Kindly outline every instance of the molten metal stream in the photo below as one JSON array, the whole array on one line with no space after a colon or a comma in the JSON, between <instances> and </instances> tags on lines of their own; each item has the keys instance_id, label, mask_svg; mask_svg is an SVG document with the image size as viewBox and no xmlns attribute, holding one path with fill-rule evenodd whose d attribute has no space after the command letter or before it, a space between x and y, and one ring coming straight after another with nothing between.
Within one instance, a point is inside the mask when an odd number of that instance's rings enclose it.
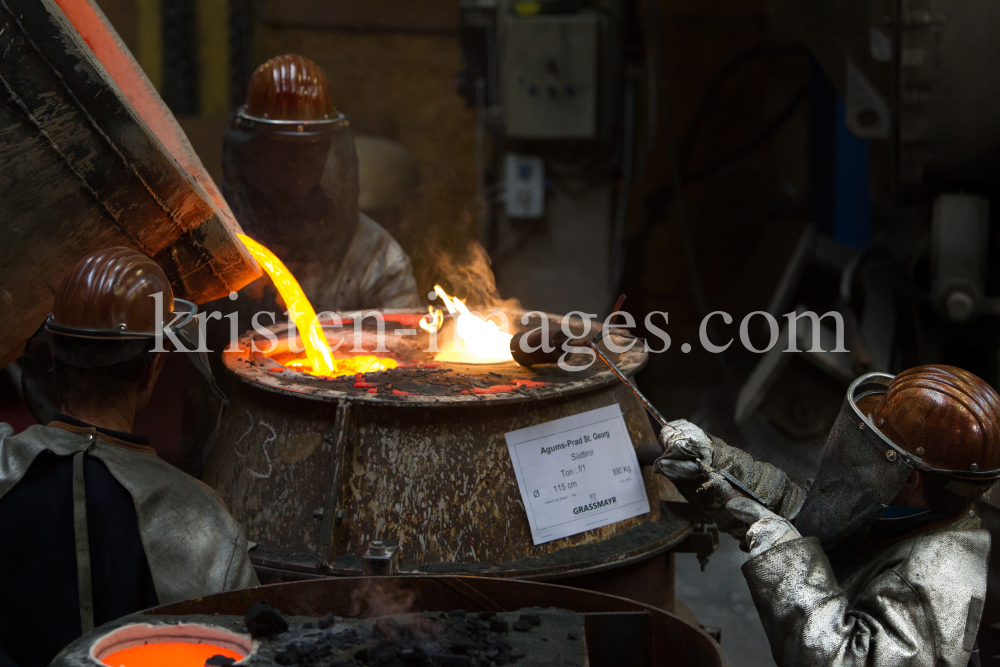
<instances>
[{"instance_id":1,"label":"molten metal stream","mask_svg":"<svg viewBox=\"0 0 1000 667\"><path fill-rule=\"evenodd\" d=\"M334 374L335 367L326 337L316 317L315 311L298 282L289 270L269 249L245 235L240 234L239 238L262 266L268 274L288 308L294 323L300 332L305 332L304 341L306 354L314 371L323 374Z\"/></svg>"},{"instance_id":2,"label":"molten metal stream","mask_svg":"<svg viewBox=\"0 0 1000 667\"><path fill-rule=\"evenodd\" d=\"M300 332L307 332L303 337L306 359L294 360L285 364L289 368L316 376L335 377L345 375L378 371L397 367L397 361L371 356L360 356L334 361L328 341L316 316L315 310L296 279L283 263L268 249L248 236L240 234L239 238L268 274L285 303L295 325Z\"/></svg>"}]
</instances>

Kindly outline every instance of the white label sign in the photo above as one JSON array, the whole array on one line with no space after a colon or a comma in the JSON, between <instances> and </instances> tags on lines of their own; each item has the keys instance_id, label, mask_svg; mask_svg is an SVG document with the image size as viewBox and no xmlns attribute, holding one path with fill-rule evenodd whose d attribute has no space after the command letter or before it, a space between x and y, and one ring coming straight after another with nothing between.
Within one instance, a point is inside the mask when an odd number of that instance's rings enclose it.
<instances>
[{"instance_id":1,"label":"white label sign","mask_svg":"<svg viewBox=\"0 0 1000 667\"><path fill-rule=\"evenodd\" d=\"M647 513L650 509L638 463L619 405L610 406L508 433L505 436L535 545L573 535Z\"/></svg>"}]
</instances>

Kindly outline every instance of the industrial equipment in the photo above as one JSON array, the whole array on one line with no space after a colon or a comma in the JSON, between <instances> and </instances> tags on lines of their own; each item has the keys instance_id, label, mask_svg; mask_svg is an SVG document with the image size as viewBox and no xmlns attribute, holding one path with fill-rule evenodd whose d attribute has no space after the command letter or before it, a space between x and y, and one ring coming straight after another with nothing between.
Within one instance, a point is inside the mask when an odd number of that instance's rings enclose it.
<instances>
[{"instance_id":1,"label":"industrial equipment","mask_svg":"<svg viewBox=\"0 0 1000 667\"><path fill-rule=\"evenodd\" d=\"M204 480L218 490L256 548L250 553L263 579L276 580L361 573L363 557L374 540L399 549L400 573L466 573L532 579L558 579L588 588L617 593L670 610L673 604L672 555L664 555L689 535L692 525L661 509L659 499L679 499L669 483L643 469L650 513L535 546L503 434L605 406L619 404L634 447L657 441L644 408L603 363L570 373L552 364L526 369L513 362L471 363L440 361L426 351L430 334L418 326L425 312L382 313L385 331L380 335L374 318L324 328L337 357L374 354L398 364L381 371L320 378L294 370L296 355L288 351L287 324L268 329L278 342L268 353L266 339L252 331L238 339L239 352L226 352L224 362L237 379L218 441L208 458ZM608 353L626 375L638 371L647 359L643 344L638 343L626 353ZM440 333L444 348L452 319L449 315ZM521 312L510 312L509 321L518 323ZM559 326L556 316L548 316L553 327Z\"/></svg>"}]
</instances>

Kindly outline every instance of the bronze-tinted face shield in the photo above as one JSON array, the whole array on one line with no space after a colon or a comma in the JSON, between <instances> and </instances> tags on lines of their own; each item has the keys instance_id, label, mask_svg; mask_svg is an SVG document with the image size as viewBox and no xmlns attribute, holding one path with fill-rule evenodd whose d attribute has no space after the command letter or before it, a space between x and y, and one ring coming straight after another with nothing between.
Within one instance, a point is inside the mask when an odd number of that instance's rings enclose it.
<instances>
[{"instance_id":1,"label":"bronze-tinted face shield","mask_svg":"<svg viewBox=\"0 0 1000 667\"><path fill-rule=\"evenodd\" d=\"M186 350L192 351L187 355L202 375L202 360L210 378L206 354L198 353L199 333L196 304L179 299L173 299L175 311L165 313L164 323L140 330L130 329L124 323L114 328L92 328L76 327L59 324L55 315L51 313L26 344L22 360L22 387L25 400L39 424L49 423L58 412L56 379L51 371L53 359L84 369L94 369L119 363L161 346L165 350L174 350L171 341L175 340ZM73 340L98 341L106 344L87 346L83 353L69 344ZM214 388L214 377L210 381Z\"/></svg>"},{"instance_id":2,"label":"bronze-tinted face shield","mask_svg":"<svg viewBox=\"0 0 1000 667\"><path fill-rule=\"evenodd\" d=\"M866 412L887 389L894 377L883 373L870 373L856 379L848 390L840 413L826 442L817 475L809 489L804 505L794 521L796 527L803 536L818 537L827 553L840 552L867 538L869 529L903 488L914 469L948 477L946 488L953 493L975 497L1000 476L1000 470L976 472L943 470L929 467L920 457L903 449L877 429Z\"/></svg>"},{"instance_id":3,"label":"bronze-tinted face shield","mask_svg":"<svg viewBox=\"0 0 1000 667\"><path fill-rule=\"evenodd\" d=\"M357 229L359 188L356 149L347 118L336 110L327 76L314 61L296 54L285 54L270 59L255 70L248 85L246 103L236 112L223 138L223 193L246 233L270 248L285 262L310 261L338 262Z\"/></svg>"},{"instance_id":4,"label":"bronze-tinted face shield","mask_svg":"<svg viewBox=\"0 0 1000 667\"><path fill-rule=\"evenodd\" d=\"M129 328L124 322L113 328L89 328L61 325L54 314L50 314L40 329L52 335L48 339L54 355L62 361L81 368L94 368L114 364L133 357L149 348L149 344L158 338L165 340L178 339L189 349L195 349L194 341L198 340L197 319L197 305L189 301L173 298L173 312L166 312L164 321L138 330ZM66 339L80 339L108 342L108 346L89 348L85 357L71 354L61 342ZM39 337L38 331L31 340Z\"/></svg>"},{"instance_id":5,"label":"bronze-tinted face shield","mask_svg":"<svg viewBox=\"0 0 1000 667\"><path fill-rule=\"evenodd\" d=\"M349 243L357 228L359 188L357 158L353 135L342 113L330 119L304 121L271 120L249 116L245 105L233 118L223 140L223 193L247 234L268 246L285 262L315 260L336 261Z\"/></svg>"}]
</instances>

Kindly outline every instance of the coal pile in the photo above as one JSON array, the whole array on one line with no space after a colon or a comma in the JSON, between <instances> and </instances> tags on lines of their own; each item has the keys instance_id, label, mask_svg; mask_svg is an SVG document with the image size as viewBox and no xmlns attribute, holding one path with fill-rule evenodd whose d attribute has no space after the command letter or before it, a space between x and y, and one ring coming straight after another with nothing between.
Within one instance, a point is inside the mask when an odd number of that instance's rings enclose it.
<instances>
[{"instance_id":1,"label":"coal pile","mask_svg":"<svg viewBox=\"0 0 1000 667\"><path fill-rule=\"evenodd\" d=\"M272 607L265 599L252 606L246 615L244 621L246 628L254 639L271 636L288 630L289 624L280 612Z\"/></svg>"},{"instance_id":2,"label":"coal pile","mask_svg":"<svg viewBox=\"0 0 1000 667\"><path fill-rule=\"evenodd\" d=\"M329 614L321 618L284 616L265 602L258 602L244 618L212 616L212 622L250 633L259 644L256 652L240 664L258 667L498 667L509 665L520 667L575 667L587 664L583 616L566 610L531 608L510 612L468 613L462 610L392 615L366 619L348 619ZM233 661L222 656L215 656L206 662L206 667L228 667Z\"/></svg>"},{"instance_id":3,"label":"coal pile","mask_svg":"<svg viewBox=\"0 0 1000 667\"><path fill-rule=\"evenodd\" d=\"M485 612L472 614L459 610L443 613L406 614L361 620L327 616L317 620L293 618L287 631L271 636L266 647L262 645L258 655L285 667L296 665L323 667L498 667L506 665L585 665L582 616L561 610L530 609L517 612L499 613Z\"/></svg>"}]
</instances>

